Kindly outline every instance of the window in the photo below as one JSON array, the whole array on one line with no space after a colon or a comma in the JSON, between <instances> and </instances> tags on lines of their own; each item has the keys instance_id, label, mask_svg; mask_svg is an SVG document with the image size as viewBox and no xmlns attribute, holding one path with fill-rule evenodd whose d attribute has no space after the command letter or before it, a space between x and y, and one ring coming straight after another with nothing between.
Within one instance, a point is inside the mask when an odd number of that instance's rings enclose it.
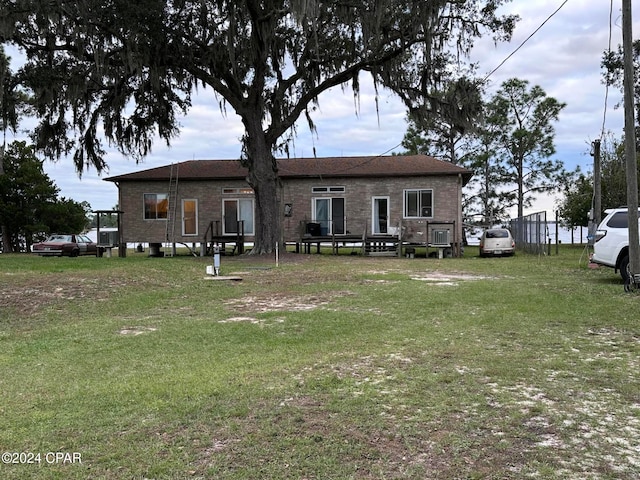
<instances>
[{"instance_id":1,"label":"window","mask_svg":"<svg viewBox=\"0 0 640 480\"><path fill-rule=\"evenodd\" d=\"M429 189L417 189L415 190L405 190L404 195L404 218L418 218L433 217L433 191Z\"/></svg>"},{"instance_id":2,"label":"window","mask_svg":"<svg viewBox=\"0 0 640 480\"><path fill-rule=\"evenodd\" d=\"M223 199L223 234L228 235L237 234L239 227L238 222L243 221L244 235L255 235L254 224L254 202L253 198L243 198L239 199Z\"/></svg>"},{"instance_id":3,"label":"window","mask_svg":"<svg viewBox=\"0 0 640 480\"><path fill-rule=\"evenodd\" d=\"M315 186L317 187L312 187L312 193L344 193L345 191L345 187L343 186Z\"/></svg>"},{"instance_id":4,"label":"window","mask_svg":"<svg viewBox=\"0 0 640 480\"><path fill-rule=\"evenodd\" d=\"M223 194L244 194L253 195L254 193L253 189L252 189L248 187L244 188L223 188L222 191Z\"/></svg>"},{"instance_id":5,"label":"window","mask_svg":"<svg viewBox=\"0 0 640 480\"><path fill-rule=\"evenodd\" d=\"M492 230L487 230L485 233L485 238L508 238L510 233L506 230L502 229L490 229Z\"/></svg>"},{"instance_id":6,"label":"window","mask_svg":"<svg viewBox=\"0 0 640 480\"><path fill-rule=\"evenodd\" d=\"M146 220L167 219L168 203L168 194L144 194L144 219Z\"/></svg>"},{"instance_id":7,"label":"window","mask_svg":"<svg viewBox=\"0 0 640 480\"><path fill-rule=\"evenodd\" d=\"M625 211L621 212L617 212L611 217L607 223L607 226L611 228L617 228L628 229L628 213ZM640 211L639 216L640 218Z\"/></svg>"}]
</instances>

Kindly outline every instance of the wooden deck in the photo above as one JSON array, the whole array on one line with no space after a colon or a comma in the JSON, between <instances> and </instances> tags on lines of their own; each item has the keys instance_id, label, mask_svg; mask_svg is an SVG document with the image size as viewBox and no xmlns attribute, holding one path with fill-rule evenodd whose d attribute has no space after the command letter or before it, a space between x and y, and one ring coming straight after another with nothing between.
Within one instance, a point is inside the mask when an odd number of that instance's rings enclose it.
<instances>
[{"instance_id":1,"label":"wooden deck","mask_svg":"<svg viewBox=\"0 0 640 480\"><path fill-rule=\"evenodd\" d=\"M400 255L398 248L400 241L397 236L385 235L373 235L369 236L363 235L345 234L347 235L322 235L318 236L306 235L302 236L296 244L296 253L312 253L314 244L316 253L320 253L322 245L331 244L332 254L337 255L341 248L350 249L354 252L357 251L363 255L375 255L396 256Z\"/></svg>"},{"instance_id":2,"label":"wooden deck","mask_svg":"<svg viewBox=\"0 0 640 480\"><path fill-rule=\"evenodd\" d=\"M244 254L245 248L244 221L237 221L236 234L224 235L221 234L221 226L220 221L211 221L208 226L203 237L203 244L205 247L201 253L202 256L208 255L212 255L214 246L217 245L221 248L220 253L224 255ZM227 246L233 243L233 247L229 252Z\"/></svg>"},{"instance_id":3,"label":"wooden deck","mask_svg":"<svg viewBox=\"0 0 640 480\"><path fill-rule=\"evenodd\" d=\"M341 248L350 248L352 252L367 256L402 256L406 250L407 256L414 256L416 247L426 248L426 257L435 256L442 258L452 256L460 256L461 252L460 244L455 233L456 223L452 221L439 222L431 221L424 224L424 241L412 242L403 239L400 233L403 229L402 223L389 231L399 232L395 234L370 234L364 233L358 234L337 234L319 235L321 229L319 223L301 221L299 227L300 237L295 243L295 253L312 253L314 244L316 253L321 253L321 247L330 245L332 254L337 255ZM369 230L366 222L365 232ZM290 244L295 242L286 242Z\"/></svg>"},{"instance_id":4,"label":"wooden deck","mask_svg":"<svg viewBox=\"0 0 640 480\"><path fill-rule=\"evenodd\" d=\"M454 253L456 248L456 244L439 244L419 242L404 242L399 240L397 236L381 235L362 236L358 235L339 235L311 236L307 235L301 238L295 244L295 253L302 253L321 253L322 246L331 246L332 255L338 255L341 249L350 249L353 254L368 256L403 256L404 252L415 253L415 248L426 248L426 256L434 256L439 259Z\"/></svg>"}]
</instances>

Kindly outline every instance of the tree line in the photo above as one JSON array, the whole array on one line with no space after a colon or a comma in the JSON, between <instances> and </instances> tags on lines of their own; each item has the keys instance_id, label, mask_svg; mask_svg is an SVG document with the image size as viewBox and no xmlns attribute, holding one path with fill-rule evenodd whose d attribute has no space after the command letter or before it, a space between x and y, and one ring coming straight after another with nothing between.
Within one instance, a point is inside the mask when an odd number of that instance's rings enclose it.
<instances>
[{"instance_id":1,"label":"tree line","mask_svg":"<svg viewBox=\"0 0 640 480\"><path fill-rule=\"evenodd\" d=\"M555 135L554 123L559 120L559 114L566 105L547 95L540 86L530 86L527 80L513 78L504 82L495 94L485 100L484 85L479 81L466 76L452 79L442 95L443 104L448 107L436 111L418 112L409 116L409 127L403 141L404 152L429 154L468 168L475 173L466 189L464 210L467 221L490 225L505 221L509 216L509 210L515 207L519 216L533 203L537 195L558 190L568 176L562 161L551 158L555 153L554 139Z\"/></svg>"},{"instance_id":2,"label":"tree line","mask_svg":"<svg viewBox=\"0 0 640 480\"><path fill-rule=\"evenodd\" d=\"M0 85L2 86L0 96L0 129L3 133L3 141L0 147L0 251L9 252L29 252L32 244L45 238L51 233L74 232L84 231L92 224L91 207L87 202L80 202L60 196L60 190L43 170L44 161L38 157L35 146L23 141L17 141L7 144L5 139L8 131L16 132L23 116L32 114L33 99L11 70L9 65L10 60L0 45Z\"/></svg>"},{"instance_id":3,"label":"tree line","mask_svg":"<svg viewBox=\"0 0 640 480\"><path fill-rule=\"evenodd\" d=\"M566 104L547 96L542 88L517 77L507 81L488 100L466 61L476 39L490 35L495 42L509 41L519 16L498 14L506 0L432 1L358 0L301 1L295 0L144 0L140 1L64 0L0 0L0 44L9 44L21 49L27 59L10 86L32 92L29 111L39 122L32 135L36 150L52 160L70 156L79 172L90 166L99 172L105 169L105 143L115 146L124 154L138 160L150 154L156 136L168 144L179 135L178 116L189 111L194 90L207 87L215 92L220 111L234 110L244 124L241 161L248 170L247 181L255 192L257 229L253 253L272 253L280 238L279 176L275 154L288 154L300 118L306 119L309 129L316 130L313 118L322 94L335 86L350 87L358 99L361 74L372 75L376 89L392 90L404 103L408 112L408 129L403 147L410 151L430 153L471 168L476 174L465 207L467 216L479 215L486 222L504 218L506 210L516 206L519 216L539 193L563 188L569 198L587 176L565 170L560 160L555 160L554 125ZM618 51L602 60L611 85L619 84ZM12 126L13 97L2 97L3 129Z\"/></svg>"},{"instance_id":4,"label":"tree line","mask_svg":"<svg viewBox=\"0 0 640 480\"><path fill-rule=\"evenodd\" d=\"M89 213L91 209L89 204L59 196L59 190L43 170L43 161L37 158L33 147L24 142L17 141L8 145L4 153L4 172L0 177L0 225L2 229L2 252L29 252L32 244L45 238L51 233L76 232L85 230L90 222Z\"/></svg>"},{"instance_id":5,"label":"tree line","mask_svg":"<svg viewBox=\"0 0 640 480\"><path fill-rule=\"evenodd\" d=\"M560 192L563 196L557 206L560 220L568 227L588 226L589 219L593 217L594 184L592 171L583 172L580 168L568 172L562 161L551 158L555 151L553 126L565 104L547 95L539 85L531 87L527 81L515 78L505 81L494 95L485 98L483 83L468 75L448 80L448 87L442 90L441 97L446 108L408 115L409 127L402 143L406 153L428 153L474 170L474 178L465 191L465 216L468 221L489 225L507 220L509 208L517 207L518 217L542 193ZM604 132L600 142L602 219L605 209L626 205L626 175L624 153L624 136L617 137L611 132ZM623 90L623 50L619 47L614 51L605 52L602 57L603 83ZM634 42L633 50L635 78L634 91L636 111L636 138L640 138L640 73L640 40Z\"/></svg>"},{"instance_id":6,"label":"tree line","mask_svg":"<svg viewBox=\"0 0 640 480\"><path fill-rule=\"evenodd\" d=\"M603 136L599 139L600 145L601 180L601 201L603 212L599 212L603 218L605 209L623 206L627 204L627 176L625 163L624 140L624 134L618 137L612 132L603 132ZM576 172L571 181L566 183L564 187L564 197L559 207L559 215L568 227L587 226L593 206L594 184L592 172ZM601 64L603 71L603 83L623 90L623 52L620 45L616 50L605 52ZM634 94L636 141L636 155L640 150L640 40L635 40L632 53L635 71L633 90ZM637 175L640 179L640 167Z\"/></svg>"}]
</instances>

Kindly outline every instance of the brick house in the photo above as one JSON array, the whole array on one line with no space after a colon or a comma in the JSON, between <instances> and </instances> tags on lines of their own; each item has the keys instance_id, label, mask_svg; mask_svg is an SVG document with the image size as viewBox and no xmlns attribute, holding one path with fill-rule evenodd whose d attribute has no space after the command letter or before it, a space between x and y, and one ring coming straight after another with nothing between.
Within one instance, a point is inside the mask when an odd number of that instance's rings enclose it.
<instances>
[{"instance_id":1,"label":"brick house","mask_svg":"<svg viewBox=\"0 0 640 480\"><path fill-rule=\"evenodd\" d=\"M388 156L278 159L278 168L282 184L280 201L283 239L286 244L307 245L327 241L377 241L383 243L401 239L400 244L430 245L446 243L455 248L462 236L461 188L471 179L472 171L426 155ZM243 232L242 241L252 242L255 233L254 198L252 190L246 182L246 170L238 160L193 160L104 179L116 183L119 191L119 207L122 212L122 241L129 243L148 243L153 247L165 243L199 244L204 247L210 241L236 242Z\"/></svg>"}]
</instances>

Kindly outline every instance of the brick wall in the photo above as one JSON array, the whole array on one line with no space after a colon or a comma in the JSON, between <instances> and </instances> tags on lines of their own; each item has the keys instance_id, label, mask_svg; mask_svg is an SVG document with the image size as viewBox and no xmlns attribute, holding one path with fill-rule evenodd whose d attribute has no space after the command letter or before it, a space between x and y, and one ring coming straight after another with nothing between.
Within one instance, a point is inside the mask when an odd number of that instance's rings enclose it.
<instances>
[{"instance_id":1,"label":"brick wall","mask_svg":"<svg viewBox=\"0 0 640 480\"><path fill-rule=\"evenodd\" d=\"M345 197L346 228L350 233L359 235L372 233L373 197L389 197L389 226L396 227L402 222L405 240L412 242L424 242L427 224L438 222L455 222L457 231L456 238L460 238L461 211L460 213L461 195L458 178L454 176L441 176L437 177L391 177L383 179L375 178L350 178L318 180L314 179L298 179L286 181L283 189L282 202L292 204L292 216L284 219L284 233L286 241L294 241L299 238L300 224L317 220L312 217L312 198L331 197ZM424 219L403 219L404 189L433 189L433 217ZM318 186L336 186L345 187L345 193L312 193L312 188Z\"/></svg>"},{"instance_id":2,"label":"brick wall","mask_svg":"<svg viewBox=\"0 0 640 480\"><path fill-rule=\"evenodd\" d=\"M186 181L178 182L175 225L175 241L187 243L200 242L210 223L217 221L221 234L222 224L222 198L247 198L245 194L222 194L222 188L247 188L246 182L234 180L222 182L198 181ZM121 182L119 186L119 205L121 210L125 212L122 216L123 234L126 242L135 243L141 242L146 243L165 242L167 224L165 219L151 220L144 219L144 193L168 194L168 182L148 182ZM197 200L198 217L196 235L182 235L182 203L184 199Z\"/></svg>"}]
</instances>

